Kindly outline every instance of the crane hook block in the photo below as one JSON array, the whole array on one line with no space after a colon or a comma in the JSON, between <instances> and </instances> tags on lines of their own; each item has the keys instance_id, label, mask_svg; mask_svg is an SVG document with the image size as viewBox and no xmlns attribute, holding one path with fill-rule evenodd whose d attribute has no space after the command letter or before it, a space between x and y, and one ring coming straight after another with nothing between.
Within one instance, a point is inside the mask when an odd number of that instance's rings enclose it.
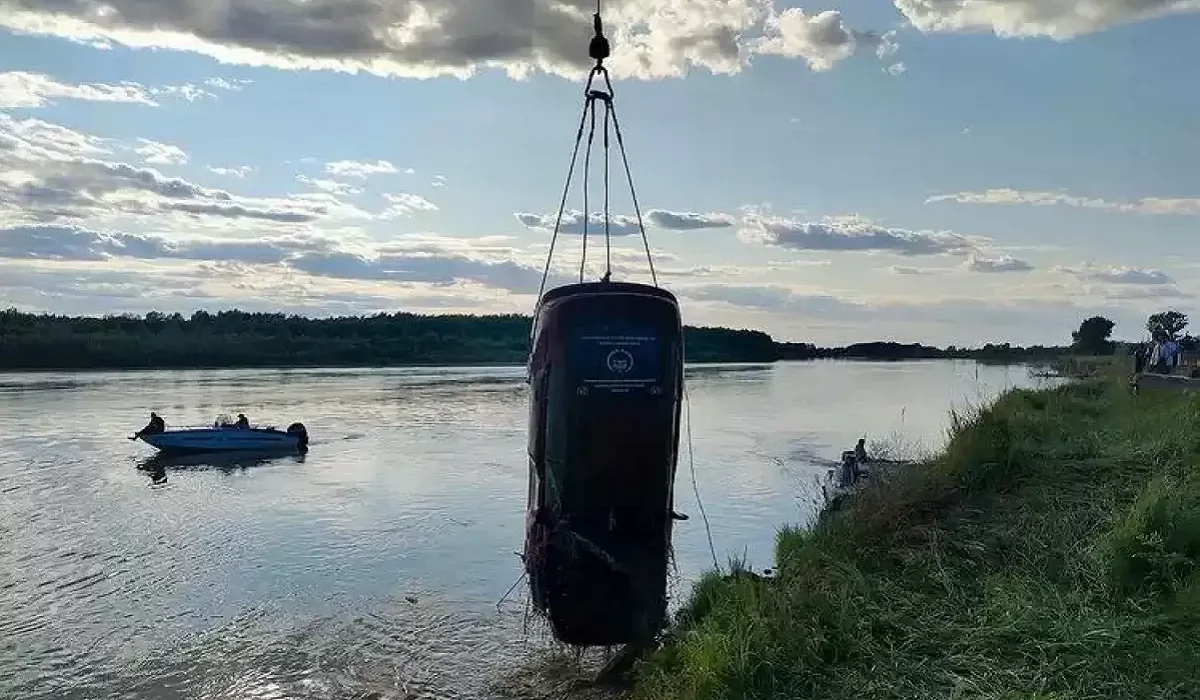
<instances>
[{"instance_id":1,"label":"crane hook block","mask_svg":"<svg viewBox=\"0 0 1200 700\"><path fill-rule=\"evenodd\" d=\"M594 24L595 34L589 45L589 56L599 63L610 56L611 50L608 39L604 36L601 18L599 14L594 14Z\"/></svg>"}]
</instances>

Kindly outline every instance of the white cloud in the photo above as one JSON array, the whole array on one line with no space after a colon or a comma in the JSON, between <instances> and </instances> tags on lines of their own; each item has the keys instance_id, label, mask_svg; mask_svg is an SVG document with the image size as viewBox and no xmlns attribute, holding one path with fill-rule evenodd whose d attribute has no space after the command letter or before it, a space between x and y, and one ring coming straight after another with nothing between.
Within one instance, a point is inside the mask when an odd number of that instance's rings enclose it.
<instances>
[{"instance_id":1,"label":"white cloud","mask_svg":"<svg viewBox=\"0 0 1200 700\"><path fill-rule=\"evenodd\" d=\"M1157 286L1162 285L1173 285L1176 281L1165 272L1157 269L1122 266L1107 266L1086 263L1076 268L1063 266L1055 267L1056 271L1077 277L1082 279L1100 281L1112 284Z\"/></svg>"},{"instance_id":2,"label":"white cloud","mask_svg":"<svg viewBox=\"0 0 1200 700\"><path fill-rule=\"evenodd\" d=\"M227 0L218 17L207 4L182 0L9 0L0 6L0 26L17 33L54 36L99 47L161 48L201 53L225 63L295 69L358 71L421 78L443 75L469 76L482 70L500 69L517 78L539 71L575 77L590 64L586 54L592 6L588 0L514 0L506 3L469 0L365 0L347 5L339 0ZM867 47L883 59L895 53L894 35L849 28L836 9L810 13L777 0L610 0L604 8L607 29L615 48L610 64L618 77L660 78L680 76L695 68L728 75L744 69L757 54L802 60L814 70L825 70ZM1200 0L893 0L894 5L912 26L923 32L992 32L1001 36L1045 36L1063 40L1128 22L1200 8ZM225 89L237 82L217 77L204 82L206 88ZM176 92L195 99L207 90L194 86Z\"/></svg>"},{"instance_id":3,"label":"white cloud","mask_svg":"<svg viewBox=\"0 0 1200 700\"><path fill-rule=\"evenodd\" d=\"M528 301L471 284L451 286L354 282L298 274L286 267L268 268L225 262L156 261L148 264L118 259L103 263L54 263L51 267L34 263L0 261L0 294L18 307L33 311L97 314L120 312L144 313L150 311L192 313L199 307L215 311L234 307L245 311L296 314L315 317L393 312L400 308L416 311L468 313L483 307L502 313L528 309Z\"/></svg>"},{"instance_id":4,"label":"white cloud","mask_svg":"<svg viewBox=\"0 0 1200 700\"><path fill-rule=\"evenodd\" d=\"M327 237L284 236L254 239L205 238L99 231L75 225L23 225L0 228L0 259L76 263L115 261L184 261L247 266L260 268L259 274L288 272L338 280L445 286L462 282L519 294L536 293L543 271L537 265L492 258L468 246L457 246L440 238L371 247L348 247ZM552 281L558 285L566 280L555 275Z\"/></svg>"},{"instance_id":5,"label":"white cloud","mask_svg":"<svg viewBox=\"0 0 1200 700\"><path fill-rule=\"evenodd\" d=\"M908 256L952 254L967 254L975 248L975 243L965 236L951 232L915 231L885 226L859 217L832 217L816 222L785 218L752 212L745 217L741 234L744 240L797 250L854 251L883 251Z\"/></svg>"},{"instance_id":6,"label":"white cloud","mask_svg":"<svg viewBox=\"0 0 1200 700\"><path fill-rule=\"evenodd\" d=\"M43 107L57 99L138 104L157 107L149 89L136 83L122 83L112 84L96 83L74 84L61 82L46 75L19 71L0 72L0 109Z\"/></svg>"},{"instance_id":7,"label":"white cloud","mask_svg":"<svg viewBox=\"0 0 1200 700\"><path fill-rule=\"evenodd\" d=\"M1143 214L1172 215L1200 215L1200 198L1144 198L1135 203L1122 205L1121 211L1130 211Z\"/></svg>"},{"instance_id":8,"label":"white cloud","mask_svg":"<svg viewBox=\"0 0 1200 700\"><path fill-rule=\"evenodd\" d=\"M245 86L254 82L248 79L228 79L218 77L214 78L205 79L204 84L213 88L233 92L237 92L243 90Z\"/></svg>"},{"instance_id":9,"label":"white cloud","mask_svg":"<svg viewBox=\"0 0 1200 700\"><path fill-rule=\"evenodd\" d=\"M68 160L80 157L92 157L111 154L110 141L56 124L33 118L22 119L0 112L0 156L10 163L35 160Z\"/></svg>"},{"instance_id":10,"label":"white cloud","mask_svg":"<svg viewBox=\"0 0 1200 700\"><path fill-rule=\"evenodd\" d=\"M156 98L163 97L178 98L190 102L205 98L216 97L214 93L202 87L189 83L180 85L148 86L129 81L114 83L73 83L65 82L44 74L21 71L0 72L0 109L41 108L60 100L138 104L153 107L162 106ZM204 81L206 86L227 91L241 90L248 80L229 80L215 78ZM0 3L0 27L5 15L5 7Z\"/></svg>"},{"instance_id":11,"label":"white cloud","mask_svg":"<svg viewBox=\"0 0 1200 700\"><path fill-rule=\"evenodd\" d=\"M1106 29L1121 24L1176 13L1200 10L1200 3L1195 0L893 0L894 4L913 26L924 32L991 32L1004 37L1043 36L1061 40Z\"/></svg>"},{"instance_id":12,"label":"white cloud","mask_svg":"<svg viewBox=\"0 0 1200 700\"><path fill-rule=\"evenodd\" d=\"M491 259L475 252L463 252L452 245L442 246L432 239L413 246L397 245L368 248L348 248L328 238L292 236L248 240L171 236L99 231L78 226L34 225L0 228L0 259L49 262L63 265L104 262L136 263L140 261L202 263L241 270L250 278L291 273L332 280L441 287L467 283L515 294L536 293L543 273L539 266L508 260ZM561 284L566 279L555 275L552 283Z\"/></svg>"},{"instance_id":13,"label":"white cloud","mask_svg":"<svg viewBox=\"0 0 1200 700\"><path fill-rule=\"evenodd\" d=\"M1059 332L1065 335L1073 322L1077 326L1083 308L1068 300L1025 296L997 299L962 297L920 300L893 297L853 298L779 285L707 283L693 286L676 286L679 296L697 301L717 302L747 310L790 315L803 318L835 320L849 324L858 340L878 340L888 335L880 328L886 324L909 326L916 324L948 324L968 327L979 336L979 328L988 328L994 322L1016 325L1033 320L1043 320L1045 310L1052 311L1061 325Z\"/></svg>"},{"instance_id":14,"label":"white cloud","mask_svg":"<svg viewBox=\"0 0 1200 700\"><path fill-rule=\"evenodd\" d=\"M765 36L754 44L755 52L765 54L804 59L814 72L828 70L841 61L853 55L862 47L876 48L881 58L895 52L892 32L885 38L875 33L855 31L846 26L839 11L829 10L809 15L801 8L789 8L777 13L772 11L765 22Z\"/></svg>"},{"instance_id":15,"label":"white cloud","mask_svg":"<svg viewBox=\"0 0 1200 700\"><path fill-rule=\"evenodd\" d=\"M529 229L544 233L554 232L556 215L550 214L538 214L518 212L514 214L519 223ZM610 235L619 237L638 234L640 230L636 217L629 215L610 215L608 222ZM571 235L582 235L584 231L584 217L581 211L569 210L564 212L559 228L560 233ZM605 219L603 213L596 212L587 217L587 228L589 235L605 235Z\"/></svg>"},{"instance_id":16,"label":"white cloud","mask_svg":"<svg viewBox=\"0 0 1200 700\"><path fill-rule=\"evenodd\" d=\"M636 269L640 272L645 270L646 264L646 253L642 246L627 248L614 248L609 252L615 265L625 265L629 269ZM671 262L675 263L681 261L678 255L652 247L652 253L655 264ZM541 252L539 259L544 265L545 255L545 248L538 248ZM706 268L715 270L718 268L709 266Z\"/></svg>"},{"instance_id":17,"label":"white cloud","mask_svg":"<svg viewBox=\"0 0 1200 700\"><path fill-rule=\"evenodd\" d=\"M0 258L98 261L112 258L205 260L210 261L229 260L253 264L280 263L295 251L307 249L315 244L299 239L285 239L258 241L207 239L170 239L160 236L95 231L77 226L33 225L0 229Z\"/></svg>"},{"instance_id":18,"label":"white cloud","mask_svg":"<svg viewBox=\"0 0 1200 700\"><path fill-rule=\"evenodd\" d=\"M1171 284L1175 281L1167 274L1159 270L1152 270L1124 267L1119 267L1107 272L1097 274L1096 277L1110 282L1128 284L1157 285Z\"/></svg>"},{"instance_id":19,"label":"white cloud","mask_svg":"<svg viewBox=\"0 0 1200 700\"><path fill-rule=\"evenodd\" d=\"M138 138L138 146L132 150L142 157L145 163L157 165L180 165L189 163L189 155L177 146L143 138Z\"/></svg>"},{"instance_id":20,"label":"white cloud","mask_svg":"<svg viewBox=\"0 0 1200 700\"><path fill-rule=\"evenodd\" d=\"M1083 282L1086 294L1091 297L1100 297L1115 301L1152 301L1158 299L1191 298L1195 295L1179 289L1175 279L1163 270L1139 267L1103 265L1092 263L1083 263L1077 266L1056 266L1053 270Z\"/></svg>"},{"instance_id":21,"label":"white cloud","mask_svg":"<svg viewBox=\"0 0 1200 700\"><path fill-rule=\"evenodd\" d=\"M395 174L399 172L392 163L384 160L378 160L374 163L358 161L345 160L325 164L325 171L333 176L365 179L373 175L386 174Z\"/></svg>"},{"instance_id":22,"label":"white cloud","mask_svg":"<svg viewBox=\"0 0 1200 700\"><path fill-rule=\"evenodd\" d=\"M247 197L199 185L180 178L168 178L153 168L106 159L112 156L111 142L35 119L19 120L0 112L0 226L40 223L69 224L86 220L92 223L142 221L158 228L176 226L191 229L199 225L211 227L289 225L353 218L366 214L326 194L290 195L283 197ZM150 161L179 163L186 160L186 154L176 147L143 139L132 149Z\"/></svg>"},{"instance_id":23,"label":"white cloud","mask_svg":"<svg viewBox=\"0 0 1200 700\"><path fill-rule=\"evenodd\" d=\"M366 280L446 285L458 282L473 282L484 286L520 294L535 294L540 283L542 271L534 266L508 261L489 261L462 255L425 255L391 254L361 255L342 253L307 253L291 261L293 267L310 275L351 280Z\"/></svg>"},{"instance_id":24,"label":"white cloud","mask_svg":"<svg viewBox=\"0 0 1200 700\"><path fill-rule=\"evenodd\" d=\"M796 312L806 315L843 317L848 314L856 314L864 311L864 307L856 302L840 299L831 295L806 293L781 285L752 285L707 284L680 288L680 294L688 298L700 301L716 301L734 306L766 310Z\"/></svg>"},{"instance_id":25,"label":"white cloud","mask_svg":"<svg viewBox=\"0 0 1200 700\"><path fill-rule=\"evenodd\" d=\"M208 167L207 169L214 174L242 179L253 173L255 169L251 166L244 166L220 167Z\"/></svg>"},{"instance_id":26,"label":"white cloud","mask_svg":"<svg viewBox=\"0 0 1200 700\"><path fill-rule=\"evenodd\" d=\"M214 93L190 82L185 84L150 88L151 95L160 96L167 96L181 99L187 102L193 102L205 99L217 97Z\"/></svg>"},{"instance_id":27,"label":"white cloud","mask_svg":"<svg viewBox=\"0 0 1200 700\"><path fill-rule=\"evenodd\" d=\"M965 191L956 193L936 195L927 198L926 203L950 202L972 204L1025 204L1038 206L1059 205L1093 208L1107 208L1112 205L1104 200L1086 198L1068 195L1064 193L1048 192L1023 191L1007 188L999 188L976 192Z\"/></svg>"},{"instance_id":28,"label":"white cloud","mask_svg":"<svg viewBox=\"0 0 1200 700\"><path fill-rule=\"evenodd\" d=\"M57 36L94 45L113 43L138 48L164 48L202 53L226 63L297 69L357 71L421 78L448 74L463 77L494 67L520 78L539 71L574 76L587 68L591 4L586 0L519 0L515 2L481 2L477 0L365 0L348 6L339 0L229 0L217 17L208 5L182 0L161 0L148 5L140 0L11 0L0 7L0 26L19 33ZM775 0L612 0L605 5L606 29L615 46L610 64L617 75L650 78L677 77L696 67L718 73L737 73L757 52L801 59L822 70L865 46L878 47L881 37L846 28L837 12L808 15L795 8L777 10Z\"/></svg>"},{"instance_id":29,"label":"white cloud","mask_svg":"<svg viewBox=\"0 0 1200 700\"><path fill-rule=\"evenodd\" d=\"M656 209L647 212L646 218L654 225L660 228L672 230L689 230L727 228L734 226L737 222L736 218L728 214L715 213L677 212Z\"/></svg>"},{"instance_id":30,"label":"white cloud","mask_svg":"<svg viewBox=\"0 0 1200 700\"><path fill-rule=\"evenodd\" d=\"M653 209L645 213L644 224L662 229L681 231L730 228L737 224L737 218L729 214L714 212L707 213L670 211L661 209ZM518 213L513 214L524 227L541 232L553 232L556 214ZM636 215L609 215L609 233L614 236L628 236L638 234L640 230ZM581 235L583 231L583 215L579 210L569 210L564 212L559 232L571 235ZM594 212L587 220L589 234L604 234L604 216L602 212Z\"/></svg>"},{"instance_id":31,"label":"white cloud","mask_svg":"<svg viewBox=\"0 0 1200 700\"><path fill-rule=\"evenodd\" d=\"M971 272L986 273L1027 272L1034 269L1033 265L1025 261L1006 255L996 258L987 258L973 254L963 263Z\"/></svg>"},{"instance_id":32,"label":"white cloud","mask_svg":"<svg viewBox=\"0 0 1200 700\"><path fill-rule=\"evenodd\" d=\"M356 195L362 193L363 190L346 183L330 179L314 178L301 174L296 176L297 181L307 184L316 189L334 195Z\"/></svg>"},{"instance_id":33,"label":"white cloud","mask_svg":"<svg viewBox=\"0 0 1200 700\"><path fill-rule=\"evenodd\" d=\"M1142 286L1122 286L1105 289L1103 295L1106 299L1119 300L1146 300L1169 299L1193 299L1195 295L1181 290L1174 284L1168 285Z\"/></svg>"},{"instance_id":34,"label":"white cloud","mask_svg":"<svg viewBox=\"0 0 1200 700\"><path fill-rule=\"evenodd\" d=\"M0 263L6 277L0 288L10 303L30 304L47 294L74 310L114 311L176 293L154 276L167 269L171 280L191 279L194 284L179 293L180 304L208 304L207 299L248 299L265 308L284 308L299 297L285 294L268 279L292 279L311 310L326 308L339 293L370 300L408 298L422 288L442 306L457 301L459 310L477 309L481 298L497 304L496 290L516 295L532 294L541 280L541 256L529 248L512 248L505 237L446 238L426 235L391 238L386 244L372 243L371 233L358 229L354 219L377 220L406 213L437 210L429 199L410 193L386 193L387 209L373 216L341 201L341 182L299 177L319 191L279 196L248 196L166 175L152 166L120 162L117 153L136 151L148 159L180 160L182 156L165 144L145 139L132 144L102 139L37 119L16 119L0 111ZM113 274L140 271L118 283L96 282L100 264ZM212 281L235 271L239 290ZM34 282L23 292L11 291L12 279ZM249 169L212 168L235 179ZM550 282L557 285L568 278L552 267ZM156 287L136 294L138 282Z\"/></svg>"},{"instance_id":35,"label":"white cloud","mask_svg":"<svg viewBox=\"0 0 1200 700\"><path fill-rule=\"evenodd\" d=\"M381 218L394 218L408 216L416 212L438 211L438 207L427 199L419 195L407 193L383 194L386 200L392 204L383 213Z\"/></svg>"},{"instance_id":36,"label":"white cloud","mask_svg":"<svg viewBox=\"0 0 1200 700\"><path fill-rule=\"evenodd\" d=\"M1107 200L1102 198L1080 196L1062 192L1036 191L1024 191L1007 188L998 188L975 192L962 192L937 195L927 198L926 203L952 202L966 204L1053 206L1063 206L1126 213L1154 215L1200 215L1200 198L1169 198L1153 197L1124 202Z\"/></svg>"},{"instance_id":37,"label":"white cloud","mask_svg":"<svg viewBox=\"0 0 1200 700\"><path fill-rule=\"evenodd\" d=\"M447 184L447 178L441 175L435 175L430 183L433 188L444 188ZM408 174L414 174L415 172L412 168L405 171Z\"/></svg>"},{"instance_id":38,"label":"white cloud","mask_svg":"<svg viewBox=\"0 0 1200 700\"><path fill-rule=\"evenodd\" d=\"M883 70L889 74L894 76L898 76L907 73L908 69L905 63L901 62L897 62L888 66Z\"/></svg>"}]
</instances>

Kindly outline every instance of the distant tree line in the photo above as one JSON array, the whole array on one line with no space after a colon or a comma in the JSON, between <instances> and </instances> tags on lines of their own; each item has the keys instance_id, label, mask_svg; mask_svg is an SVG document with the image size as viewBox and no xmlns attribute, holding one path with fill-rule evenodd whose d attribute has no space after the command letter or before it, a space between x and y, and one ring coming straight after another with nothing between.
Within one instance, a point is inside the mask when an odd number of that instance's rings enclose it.
<instances>
[{"instance_id":1,"label":"distant tree line","mask_svg":"<svg viewBox=\"0 0 1200 700\"><path fill-rule=\"evenodd\" d=\"M32 314L11 309L0 312L0 369L105 369L329 366L369 366L479 364L522 364L527 358L531 318L523 315L424 315L397 313L352 317L314 318L276 313L252 313L235 310L212 313L200 310L188 316L158 313L90 317ZM779 360L844 359L885 360L932 359L973 359L986 362L1021 362L1045 359L1066 353L1067 348L988 345L974 349L880 342L862 343L828 349L805 343L779 343L765 332L714 327L685 327L685 358L691 362L772 362Z\"/></svg>"},{"instance_id":2,"label":"distant tree line","mask_svg":"<svg viewBox=\"0 0 1200 700\"><path fill-rule=\"evenodd\" d=\"M271 313L249 313L235 310L216 313L198 311L189 316L152 312L144 316L77 317L29 314L12 309L0 312L0 369L65 369L307 366L377 366L427 364L507 364L527 361L531 318L519 315L422 315L398 313L357 317L317 318ZM760 331L686 327L684 336L688 360L696 362L769 362L779 359L774 340Z\"/></svg>"},{"instance_id":3,"label":"distant tree line","mask_svg":"<svg viewBox=\"0 0 1200 700\"><path fill-rule=\"evenodd\" d=\"M969 359L992 363L1013 363L1049 359L1063 355L1068 349L1064 347L1035 345L1028 347L989 343L977 348L960 348L952 345L944 348L916 343L908 344L893 342L863 342L840 347L827 348L805 343L779 343L780 359L795 360L827 359L907 360L922 359Z\"/></svg>"}]
</instances>

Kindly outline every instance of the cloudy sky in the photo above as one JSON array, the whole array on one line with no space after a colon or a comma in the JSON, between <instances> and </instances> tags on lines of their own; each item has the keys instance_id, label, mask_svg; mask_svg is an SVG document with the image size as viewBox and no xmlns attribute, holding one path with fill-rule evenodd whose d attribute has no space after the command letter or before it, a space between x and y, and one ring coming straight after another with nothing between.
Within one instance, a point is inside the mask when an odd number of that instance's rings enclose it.
<instances>
[{"instance_id":1,"label":"cloudy sky","mask_svg":"<svg viewBox=\"0 0 1200 700\"><path fill-rule=\"evenodd\" d=\"M886 0L798 5L788 0L606 0L617 108L660 281L680 295L687 323L762 328L783 339L836 343L876 339L962 344L1064 342L1083 316L1102 312L1118 321L1117 336L1136 337L1147 313L1169 307L1189 312L1200 286L1200 138L1200 95L1193 75L1200 62L1200 0ZM529 312L534 304L581 109L591 0L0 0L0 305L70 314L235 308L325 315L400 310L419 312ZM648 280L645 255L620 161L614 160L611 229L614 278ZM577 175L551 268L551 284L578 278L583 221L602 229L601 190L593 186L587 218ZM603 274L603 237L589 239L588 278ZM600 182L602 151L596 150L591 181Z\"/></svg>"}]
</instances>

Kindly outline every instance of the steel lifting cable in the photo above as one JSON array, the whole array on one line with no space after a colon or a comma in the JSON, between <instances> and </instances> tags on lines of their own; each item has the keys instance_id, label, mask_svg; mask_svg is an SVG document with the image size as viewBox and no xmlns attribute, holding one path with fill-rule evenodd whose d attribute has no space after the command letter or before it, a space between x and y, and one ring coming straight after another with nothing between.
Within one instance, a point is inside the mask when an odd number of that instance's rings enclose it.
<instances>
[{"instance_id":1,"label":"steel lifting cable","mask_svg":"<svg viewBox=\"0 0 1200 700\"><path fill-rule=\"evenodd\" d=\"M616 112L609 101L609 111L611 115L615 134L618 144L627 179L629 183L631 197L640 233L642 238L653 283L657 287L658 283L642 215L633 182L631 171Z\"/></svg>"},{"instance_id":2,"label":"steel lifting cable","mask_svg":"<svg viewBox=\"0 0 1200 700\"><path fill-rule=\"evenodd\" d=\"M603 129L604 167L603 177L604 195L604 226L606 253L606 270L603 279L606 283L611 276L610 153L610 123L617 142L649 268L653 285L658 286L657 276L622 134L613 102L615 93L608 71L602 63L610 54L610 45L603 33L601 14L601 0L597 0L593 19L594 35L589 46L589 56L596 61L589 74L585 88L586 97L564 186L538 294L539 305L545 289L559 233L585 127L591 117L584 168L583 187L584 208L582 225L583 241L583 253L580 268L580 281L583 281L586 263L586 251L590 217L588 193L588 176L596 123L596 100L603 102L605 107ZM720 571L708 517L703 505L697 483L692 444L690 400L685 386L683 393L684 401L687 407L687 435L688 455L693 489L705 526L707 539L715 570ZM605 90L593 90L592 85L597 75L603 75Z\"/></svg>"},{"instance_id":3,"label":"steel lifting cable","mask_svg":"<svg viewBox=\"0 0 1200 700\"><path fill-rule=\"evenodd\" d=\"M610 213L610 187L609 183L610 165L610 156L609 121L611 110L606 109L604 119L603 133L604 157L603 183L604 191L604 224L606 255L606 273L603 279L607 282L611 274L611 252Z\"/></svg>"},{"instance_id":4,"label":"steel lifting cable","mask_svg":"<svg viewBox=\"0 0 1200 700\"><path fill-rule=\"evenodd\" d=\"M583 284L586 263L590 213L589 196L589 178L591 162L592 147L594 142L596 119L595 101L590 99L586 103L590 109L590 123L584 161L583 186L582 250L579 274L579 281ZM608 214L605 210L606 225Z\"/></svg>"},{"instance_id":5,"label":"steel lifting cable","mask_svg":"<svg viewBox=\"0 0 1200 700\"><path fill-rule=\"evenodd\" d=\"M560 202L559 212L555 222L546 262L538 293L539 302L543 294L547 280L557 238L560 230L562 217L569 194L570 184L577 160L578 153L582 140L582 136L588 113L589 105L585 104L579 125L566 180Z\"/></svg>"},{"instance_id":6,"label":"steel lifting cable","mask_svg":"<svg viewBox=\"0 0 1200 700\"><path fill-rule=\"evenodd\" d=\"M596 124L596 101L604 103L603 141L604 153L604 224L606 255L604 280L608 281L611 275L610 146L610 123L617 142L649 268L653 285L658 286L657 276L622 134L613 102L614 91L608 71L603 62L610 54L610 45L603 32L600 10L600 0L597 0L597 10L593 18L595 33L589 46L589 54L596 62L589 74L585 88L585 102L557 215L538 293L539 302L545 290L558 236L561 230L567 200L585 128L590 122L584 167L583 186L584 211L582 215L583 252L580 267L580 282L584 279L590 218L588 185L591 156ZM604 89L592 89L597 74L604 78Z\"/></svg>"}]
</instances>

